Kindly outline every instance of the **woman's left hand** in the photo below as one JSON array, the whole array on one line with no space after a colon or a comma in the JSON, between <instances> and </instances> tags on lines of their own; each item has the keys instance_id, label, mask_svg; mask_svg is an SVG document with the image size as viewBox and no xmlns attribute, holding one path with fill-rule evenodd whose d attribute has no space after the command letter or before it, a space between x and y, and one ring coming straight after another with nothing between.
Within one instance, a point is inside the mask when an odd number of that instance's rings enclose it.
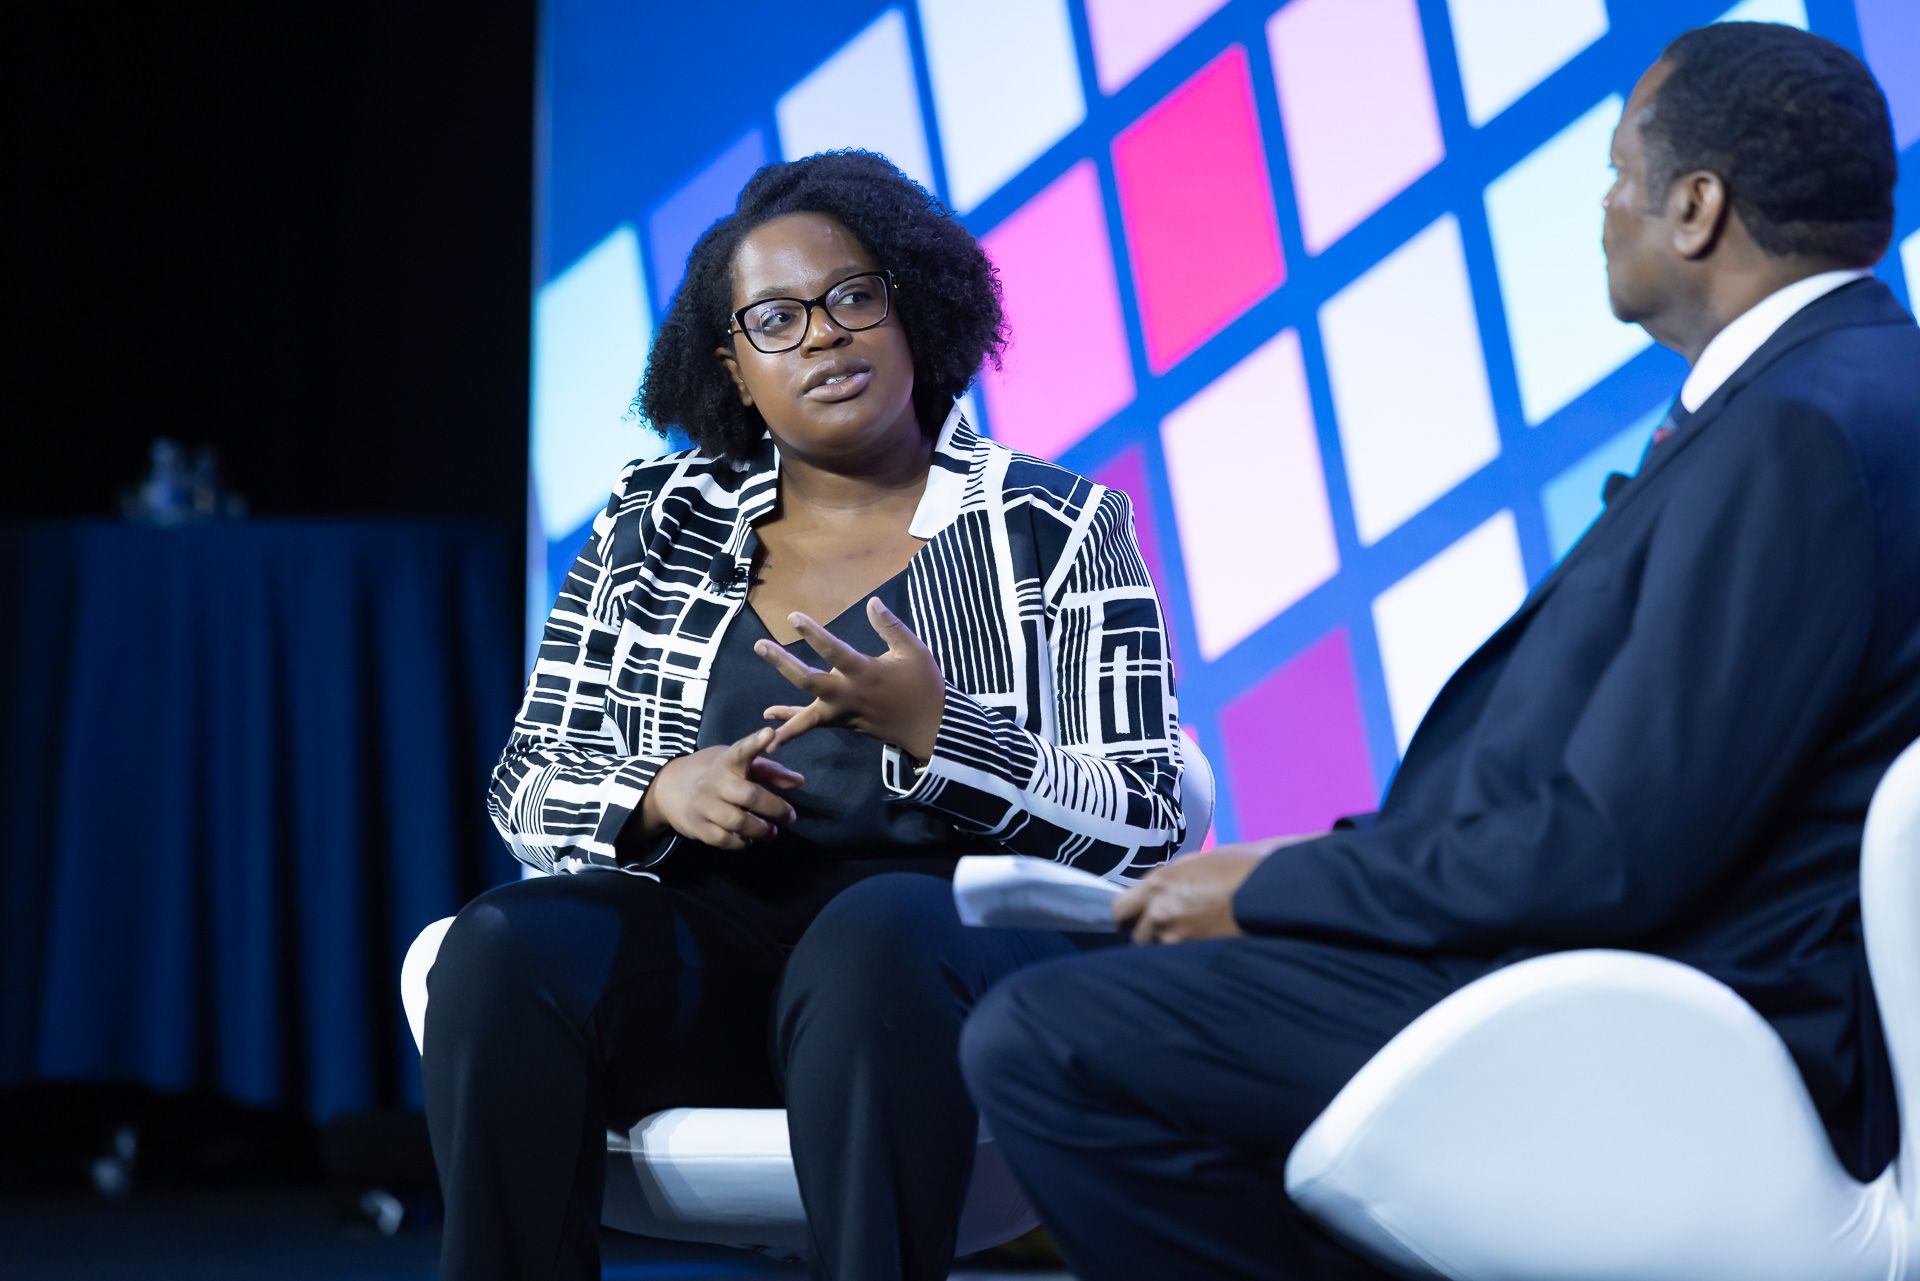
<instances>
[{"instance_id":1,"label":"woman's left hand","mask_svg":"<svg viewBox=\"0 0 1920 1281\"><path fill-rule=\"evenodd\" d=\"M767 709L766 718L781 722L773 741L774 749L817 726L846 726L899 748L920 762L931 758L944 707L945 678L931 652L876 596L867 601L868 618L888 649L877 657L861 654L803 613L789 614L789 621L816 654L830 666L824 671L808 666L769 639L756 642L755 651L813 701L803 706L775 706Z\"/></svg>"}]
</instances>

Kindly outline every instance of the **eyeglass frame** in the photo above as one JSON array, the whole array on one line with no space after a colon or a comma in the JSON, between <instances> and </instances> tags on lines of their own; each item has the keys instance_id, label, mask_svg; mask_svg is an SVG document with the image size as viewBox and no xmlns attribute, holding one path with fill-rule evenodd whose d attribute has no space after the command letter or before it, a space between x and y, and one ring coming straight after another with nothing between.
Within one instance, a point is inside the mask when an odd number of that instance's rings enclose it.
<instances>
[{"instance_id":1,"label":"eyeglass frame","mask_svg":"<svg viewBox=\"0 0 1920 1281\"><path fill-rule=\"evenodd\" d=\"M881 268L854 272L833 283L820 295L811 299L780 296L760 299L730 313L727 335L740 334L746 336L755 351L767 355L784 354L803 345L811 328L811 317L815 306L824 311L832 323L848 332L863 332L885 323L891 316L893 298L900 288L891 270ZM882 281L885 309L880 317L869 324L858 326L847 326L833 316L826 303L827 298L837 289L849 282L867 276L879 277ZM795 341L788 346L771 351L760 348L744 322L744 315L755 308L781 301L800 304L804 310L803 321Z\"/></svg>"}]
</instances>

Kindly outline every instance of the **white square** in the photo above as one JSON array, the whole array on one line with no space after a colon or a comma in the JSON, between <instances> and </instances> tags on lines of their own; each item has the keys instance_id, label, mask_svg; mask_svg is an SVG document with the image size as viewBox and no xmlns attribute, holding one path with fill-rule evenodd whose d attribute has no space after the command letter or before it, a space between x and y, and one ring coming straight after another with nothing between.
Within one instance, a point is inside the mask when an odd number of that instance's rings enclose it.
<instances>
[{"instance_id":1,"label":"white square","mask_svg":"<svg viewBox=\"0 0 1920 1281\"><path fill-rule=\"evenodd\" d=\"M1809 26L1804 0L1743 0L1716 19L1715 22L1766 22L1790 25L1805 30Z\"/></svg>"},{"instance_id":2,"label":"white square","mask_svg":"<svg viewBox=\"0 0 1920 1281\"><path fill-rule=\"evenodd\" d=\"M1282 331L1167 417L1162 424L1162 439L1199 646L1204 658L1218 657L1334 575L1339 563L1298 333Z\"/></svg>"},{"instance_id":3,"label":"white square","mask_svg":"<svg viewBox=\"0 0 1920 1281\"><path fill-rule=\"evenodd\" d=\"M1608 96L1488 186L1485 197L1506 322L1525 416L1533 425L1543 421L1648 345L1651 340L1640 326L1623 324L1612 315L1608 295L1604 253L1601 246L1602 200L1612 181L1608 166L1611 136L1624 104L1618 95Z\"/></svg>"},{"instance_id":4,"label":"white square","mask_svg":"<svg viewBox=\"0 0 1920 1281\"><path fill-rule=\"evenodd\" d=\"M1372 609L1398 747L1403 754L1426 710L1454 671L1506 620L1525 598L1527 588L1512 513L1503 510L1376 597Z\"/></svg>"},{"instance_id":5,"label":"white square","mask_svg":"<svg viewBox=\"0 0 1920 1281\"><path fill-rule=\"evenodd\" d=\"M1222 7L1227 0L1084 0L1098 83L1103 94L1114 94Z\"/></svg>"},{"instance_id":6,"label":"white square","mask_svg":"<svg viewBox=\"0 0 1920 1281\"><path fill-rule=\"evenodd\" d=\"M1605 0L1556 0L1548 5L1536 0L1448 0L1448 9L1469 120L1477 126L1487 123L1609 30Z\"/></svg>"},{"instance_id":7,"label":"white square","mask_svg":"<svg viewBox=\"0 0 1920 1281\"><path fill-rule=\"evenodd\" d=\"M652 333L637 237L632 225L623 225L538 291L534 301L531 376L531 470L541 528L549 540L569 536L605 504L622 465L638 457L653 457L665 452L665 441L628 413L640 382Z\"/></svg>"},{"instance_id":8,"label":"white square","mask_svg":"<svg viewBox=\"0 0 1920 1281\"><path fill-rule=\"evenodd\" d=\"M1920 230L1909 234L1901 243L1900 256L1906 280L1910 312L1920 306Z\"/></svg>"},{"instance_id":9,"label":"white square","mask_svg":"<svg viewBox=\"0 0 1920 1281\"><path fill-rule=\"evenodd\" d=\"M1500 444L1458 225L1448 214L1412 238L1323 305L1319 315L1339 433L1359 536L1365 545L1376 542L1499 454Z\"/></svg>"},{"instance_id":10,"label":"white square","mask_svg":"<svg viewBox=\"0 0 1920 1281\"><path fill-rule=\"evenodd\" d=\"M775 113L782 156L789 161L829 149L858 148L879 152L931 192L936 190L904 15L896 8L891 8L777 101Z\"/></svg>"},{"instance_id":11,"label":"white square","mask_svg":"<svg viewBox=\"0 0 1920 1281\"><path fill-rule=\"evenodd\" d=\"M1064 0L919 0L921 27L950 203L958 213L970 211L1083 121L1085 109L1073 34Z\"/></svg>"}]
</instances>

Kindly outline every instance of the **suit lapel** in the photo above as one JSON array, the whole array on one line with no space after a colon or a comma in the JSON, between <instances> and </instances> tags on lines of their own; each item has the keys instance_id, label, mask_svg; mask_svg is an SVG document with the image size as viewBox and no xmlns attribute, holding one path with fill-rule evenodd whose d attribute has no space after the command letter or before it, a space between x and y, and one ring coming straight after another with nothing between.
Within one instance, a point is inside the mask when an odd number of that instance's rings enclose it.
<instances>
[{"instance_id":1,"label":"suit lapel","mask_svg":"<svg viewBox=\"0 0 1920 1281\"><path fill-rule=\"evenodd\" d=\"M1884 284L1869 277L1843 286L1804 307L1774 333L1657 449L1651 451L1636 474L1620 488L1590 528L1531 591L1512 615L1452 674L1430 706L1408 747L1405 759L1410 761L1430 722L1438 722L1463 685L1504 649L1574 567L1603 543L1630 504L1643 499L1659 476L1721 416L1740 391L1789 351L1812 338L1839 328L1889 323L1912 323Z\"/></svg>"}]
</instances>

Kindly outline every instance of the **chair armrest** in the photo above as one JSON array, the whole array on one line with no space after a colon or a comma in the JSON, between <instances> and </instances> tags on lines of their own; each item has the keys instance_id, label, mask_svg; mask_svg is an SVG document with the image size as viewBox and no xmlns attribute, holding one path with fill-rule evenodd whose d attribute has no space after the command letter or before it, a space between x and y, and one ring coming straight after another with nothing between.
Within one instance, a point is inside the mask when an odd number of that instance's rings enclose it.
<instances>
[{"instance_id":1,"label":"chair armrest","mask_svg":"<svg viewBox=\"0 0 1920 1281\"><path fill-rule=\"evenodd\" d=\"M427 977L447 932L455 918L451 916L432 922L418 935L407 951L401 970L401 995L408 1023L417 1049L424 1048L424 1023L427 1001Z\"/></svg>"},{"instance_id":2,"label":"chair armrest","mask_svg":"<svg viewBox=\"0 0 1920 1281\"><path fill-rule=\"evenodd\" d=\"M1841 1169L1791 1057L1773 1030L1730 989L1696 970L1668 959L1617 951L1582 951L1535 958L1496 972L1451 995L1403 1031L1355 1076L1300 1139L1286 1166L1287 1190L1296 1203L1345 1239L1405 1270L1461 1278L1685 1277L1695 1281L1767 1281L1832 1275L1833 1250L1887 1253L1889 1178L1864 1188Z\"/></svg>"}]
</instances>

